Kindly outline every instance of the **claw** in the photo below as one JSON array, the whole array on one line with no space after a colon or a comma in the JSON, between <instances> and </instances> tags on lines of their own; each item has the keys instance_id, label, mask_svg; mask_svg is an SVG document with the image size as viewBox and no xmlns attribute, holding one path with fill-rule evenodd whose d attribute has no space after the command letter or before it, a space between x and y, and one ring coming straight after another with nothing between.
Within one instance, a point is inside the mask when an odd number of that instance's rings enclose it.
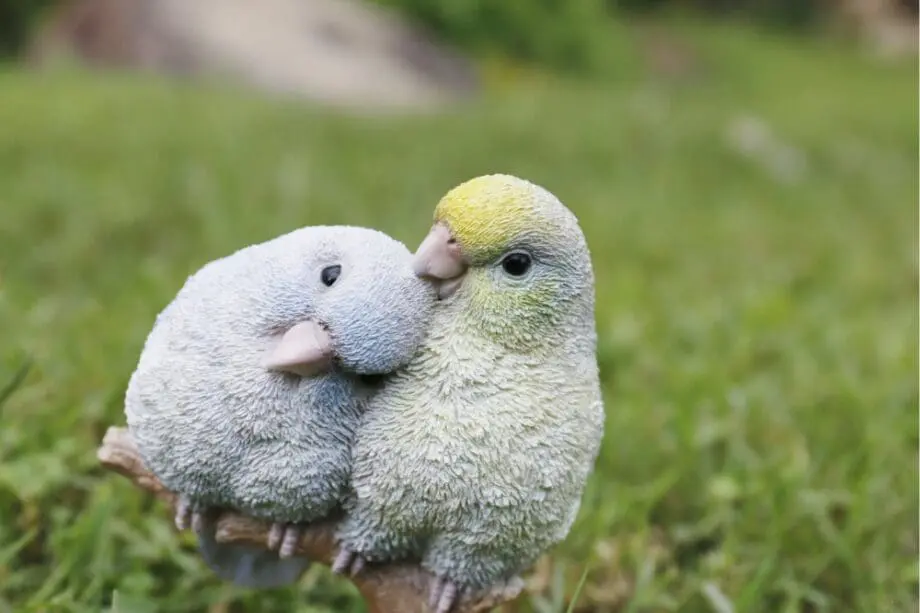
<instances>
[{"instance_id":1,"label":"claw","mask_svg":"<svg viewBox=\"0 0 920 613\"><path fill-rule=\"evenodd\" d=\"M268 549L275 551L279 549L284 538L285 534L285 525L280 523L274 523L271 527L267 539L267 545Z\"/></svg>"},{"instance_id":2,"label":"claw","mask_svg":"<svg viewBox=\"0 0 920 613\"><path fill-rule=\"evenodd\" d=\"M183 531L191 528L198 536L208 529L208 523L212 520L209 516L209 509L193 502L182 495L177 502L174 522L178 530Z\"/></svg>"},{"instance_id":3,"label":"claw","mask_svg":"<svg viewBox=\"0 0 920 613\"><path fill-rule=\"evenodd\" d=\"M444 577L439 576L432 585L429 595L429 607L437 613L449 613L456 603L460 594L460 589L457 584Z\"/></svg>"},{"instance_id":4,"label":"claw","mask_svg":"<svg viewBox=\"0 0 920 613\"><path fill-rule=\"evenodd\" d=\"M334 574L344 574L346 570L349 570L356 556L355 553L343 547L338 553L332 565L331 569Z\"/></svg>"},{"instance_id":5,"label":"claw","mask_svg":"<svg viewBox=\"0 0 920 613\"><path fill-rule=\"evenodd\" d=\"M193 530L196 534L200 534L205 531L207 520L205 514L206 513L196 510L191 513L191 526Z\"/></svg>"},{"instance_id":6,"label":"claw","mask_svg":"<svg viewBox=\"0 0 920 613\"><path fill-rule=\"evenodd\" d=\"M183 531L189 528L191 524L193 512L193 506L190 500L184 497L180 497L177 502L174 521L177 529Z\"/></svg>"},{"instance_id":7,"label":"claw","mask_svg":"<svg viewBox=\"0 0 920 613\"><path fill-rule=\"evenodd\" d=\"M432 585L430 590L428 604L430 609L435 609L439 602L440 598L445 586L446 580L444 577L438 576Z\"/></svg>"},{"instance_id":8,"label":"claw","mask_svg":"<svg viewBox=\"0 0 920 613\"><path fill-rule=\"evenodd\" d=\"M367 562L364 557L343 547L337 555L332 566L332 572L336 574L346 574L353 577L360 573L366 566Z\"/></svg>"},{"instance_id":9,"label":"claw","mask_svg":"<svg viewBox=\"0 0 920 613\"><path fill-rule=\"evenodd\" d=\"M279 557L284 559L293 557L300 542L301 532L300 528L294 525L288 525L285 530L283 539L279 551Z\"/></svg>"},{"instance_id":10,"label":"claw","mask_svg":"<svg viewBox=\"0 0 920 613\"><path fill-rule=\"evenodd\" d=\"M267 539L267 547L272 551L278 551L279 558L283 559L293 557L295 553L301 537L301 529L297 526L293 524L279 523L273 523L269 531Z\"/></svg>"}]
</instances>

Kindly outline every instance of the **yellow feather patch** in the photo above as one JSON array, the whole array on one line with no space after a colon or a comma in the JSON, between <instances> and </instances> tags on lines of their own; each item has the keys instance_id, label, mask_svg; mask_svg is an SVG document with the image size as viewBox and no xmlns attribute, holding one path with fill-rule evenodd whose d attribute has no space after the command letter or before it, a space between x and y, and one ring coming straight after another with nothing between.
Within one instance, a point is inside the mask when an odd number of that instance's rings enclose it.
<instances>
[{"instance_id":1,"label":"yellow feather patch","mask_svg":"<svg viewBox=\"0 0 920 613\"><path fill-rule=\"evenodd\" d=\"M545 224L535 206L539 198L537 186L525 180L509 175L494 174L477 177L461 184L449 191L438 204L435 210L435 221L446 223L455 238L473 260L486 259L499 254L515 237L532 232Z\"/></svg>"}]
</instances>

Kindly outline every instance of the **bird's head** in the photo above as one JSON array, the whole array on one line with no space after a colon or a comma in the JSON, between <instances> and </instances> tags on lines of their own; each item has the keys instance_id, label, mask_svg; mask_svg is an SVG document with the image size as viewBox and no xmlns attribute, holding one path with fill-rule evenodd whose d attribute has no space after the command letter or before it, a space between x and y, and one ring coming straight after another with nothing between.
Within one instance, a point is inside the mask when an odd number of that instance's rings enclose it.
<instances>
[{"instance_id":1,"label":"bird's head","mask_svg":"<svg viewBox=\"0 0 920 613\"><path fill-rule=\"evenodd\" d=\"M425 337L430 313L435 297L431 284L413 274L411 252L401 243L381 232L356 226L310 227L296 245L292 240L284 258L291 264L286 268L287 282L282 291L268 298L278 316L282 333L265 358L264 367L308 376L325 371L335 365L346 371L361 375L378 375L390 373L408 362Z\"/></svg>"},{"instance_id":2,"label":"bird's head","mask_svg":"<svg viewBox=\"0 0 920 613\"><path fill-rule=\"evenodd\" d=\"M485 333L519 349L557 342L561 324L574 319L591 317L593 326L593 272L586 242L575 215L547 190L530 182L510 175L495 174L474 178L450 190L437 205L431 230L416 252L414 266L417 276L436 282L440 301L463 301L463 309Z\"/></svg>"}]
</instances>

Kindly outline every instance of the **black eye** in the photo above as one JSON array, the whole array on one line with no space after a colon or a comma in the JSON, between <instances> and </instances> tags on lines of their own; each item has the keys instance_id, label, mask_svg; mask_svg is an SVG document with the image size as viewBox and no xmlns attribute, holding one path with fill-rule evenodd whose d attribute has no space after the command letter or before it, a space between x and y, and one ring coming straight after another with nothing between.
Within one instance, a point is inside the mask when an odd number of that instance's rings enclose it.
<instances>
[{"instance_id":1,"label":"black eye","mask_svg":"<svg viewBox=\"0 0 920 613\"><path fill-rule=\"evenodd\" d=\"M529 255L522 253L511 253L504 258L501 263L503 270L509 275L517 277L524 275L531 268L532 261Z\"/></svg>"},{"instance_id":2,"label":"black eye","mask_svg":"<svg viewBox=\"0 0 920 613\"><path fill-rule=\"evenodd\" d=\"M332 265L325 268L321 271L321 282L328 287L331 287L336 281L340 275L341 271L341 265Z\"/></svg>"}]
</instances>

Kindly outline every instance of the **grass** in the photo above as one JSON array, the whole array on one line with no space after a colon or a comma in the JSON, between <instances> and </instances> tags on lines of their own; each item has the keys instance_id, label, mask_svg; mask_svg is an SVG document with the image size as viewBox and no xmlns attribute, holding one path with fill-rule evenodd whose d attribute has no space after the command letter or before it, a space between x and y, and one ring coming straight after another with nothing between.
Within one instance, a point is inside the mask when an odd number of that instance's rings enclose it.
<instances>
[{"instance_id":1,"label":"grass","mask_svg":"<svg viewBox=\"0 0 920 613\"><path fill-rule=\"evenodd\" d=\"M165 511L121 478L98 469L93 452L107 426L123 423L122 393L153 320L190 272L212 258L305 224L347 223L377 226L414 247L426 231L434 203L449 187L476 174L502 170L530 178L554 191L580 215L597 270L599 350L608 414L604 447L572 535L533 573L533 597L520 600L515 612L565 602L589 567L577 611L905 612L917 609L918 418L917 309L917 97L915 64L885 66L825 44L783 39L745 29L688 27L706 69L697 79L680 83L644 78L618 83L572 83L537 76L445 116L357 119L227 91L180 88L134 77L57 73L38 76L7 68L0 79L0 388L0 499L0 612L361 612L355 591L317 567L294 589L252 594L217 583L199 562L189 538L176 538ZM760 121L781 145L762 144Z\"/></svg>"}]
</instances>

